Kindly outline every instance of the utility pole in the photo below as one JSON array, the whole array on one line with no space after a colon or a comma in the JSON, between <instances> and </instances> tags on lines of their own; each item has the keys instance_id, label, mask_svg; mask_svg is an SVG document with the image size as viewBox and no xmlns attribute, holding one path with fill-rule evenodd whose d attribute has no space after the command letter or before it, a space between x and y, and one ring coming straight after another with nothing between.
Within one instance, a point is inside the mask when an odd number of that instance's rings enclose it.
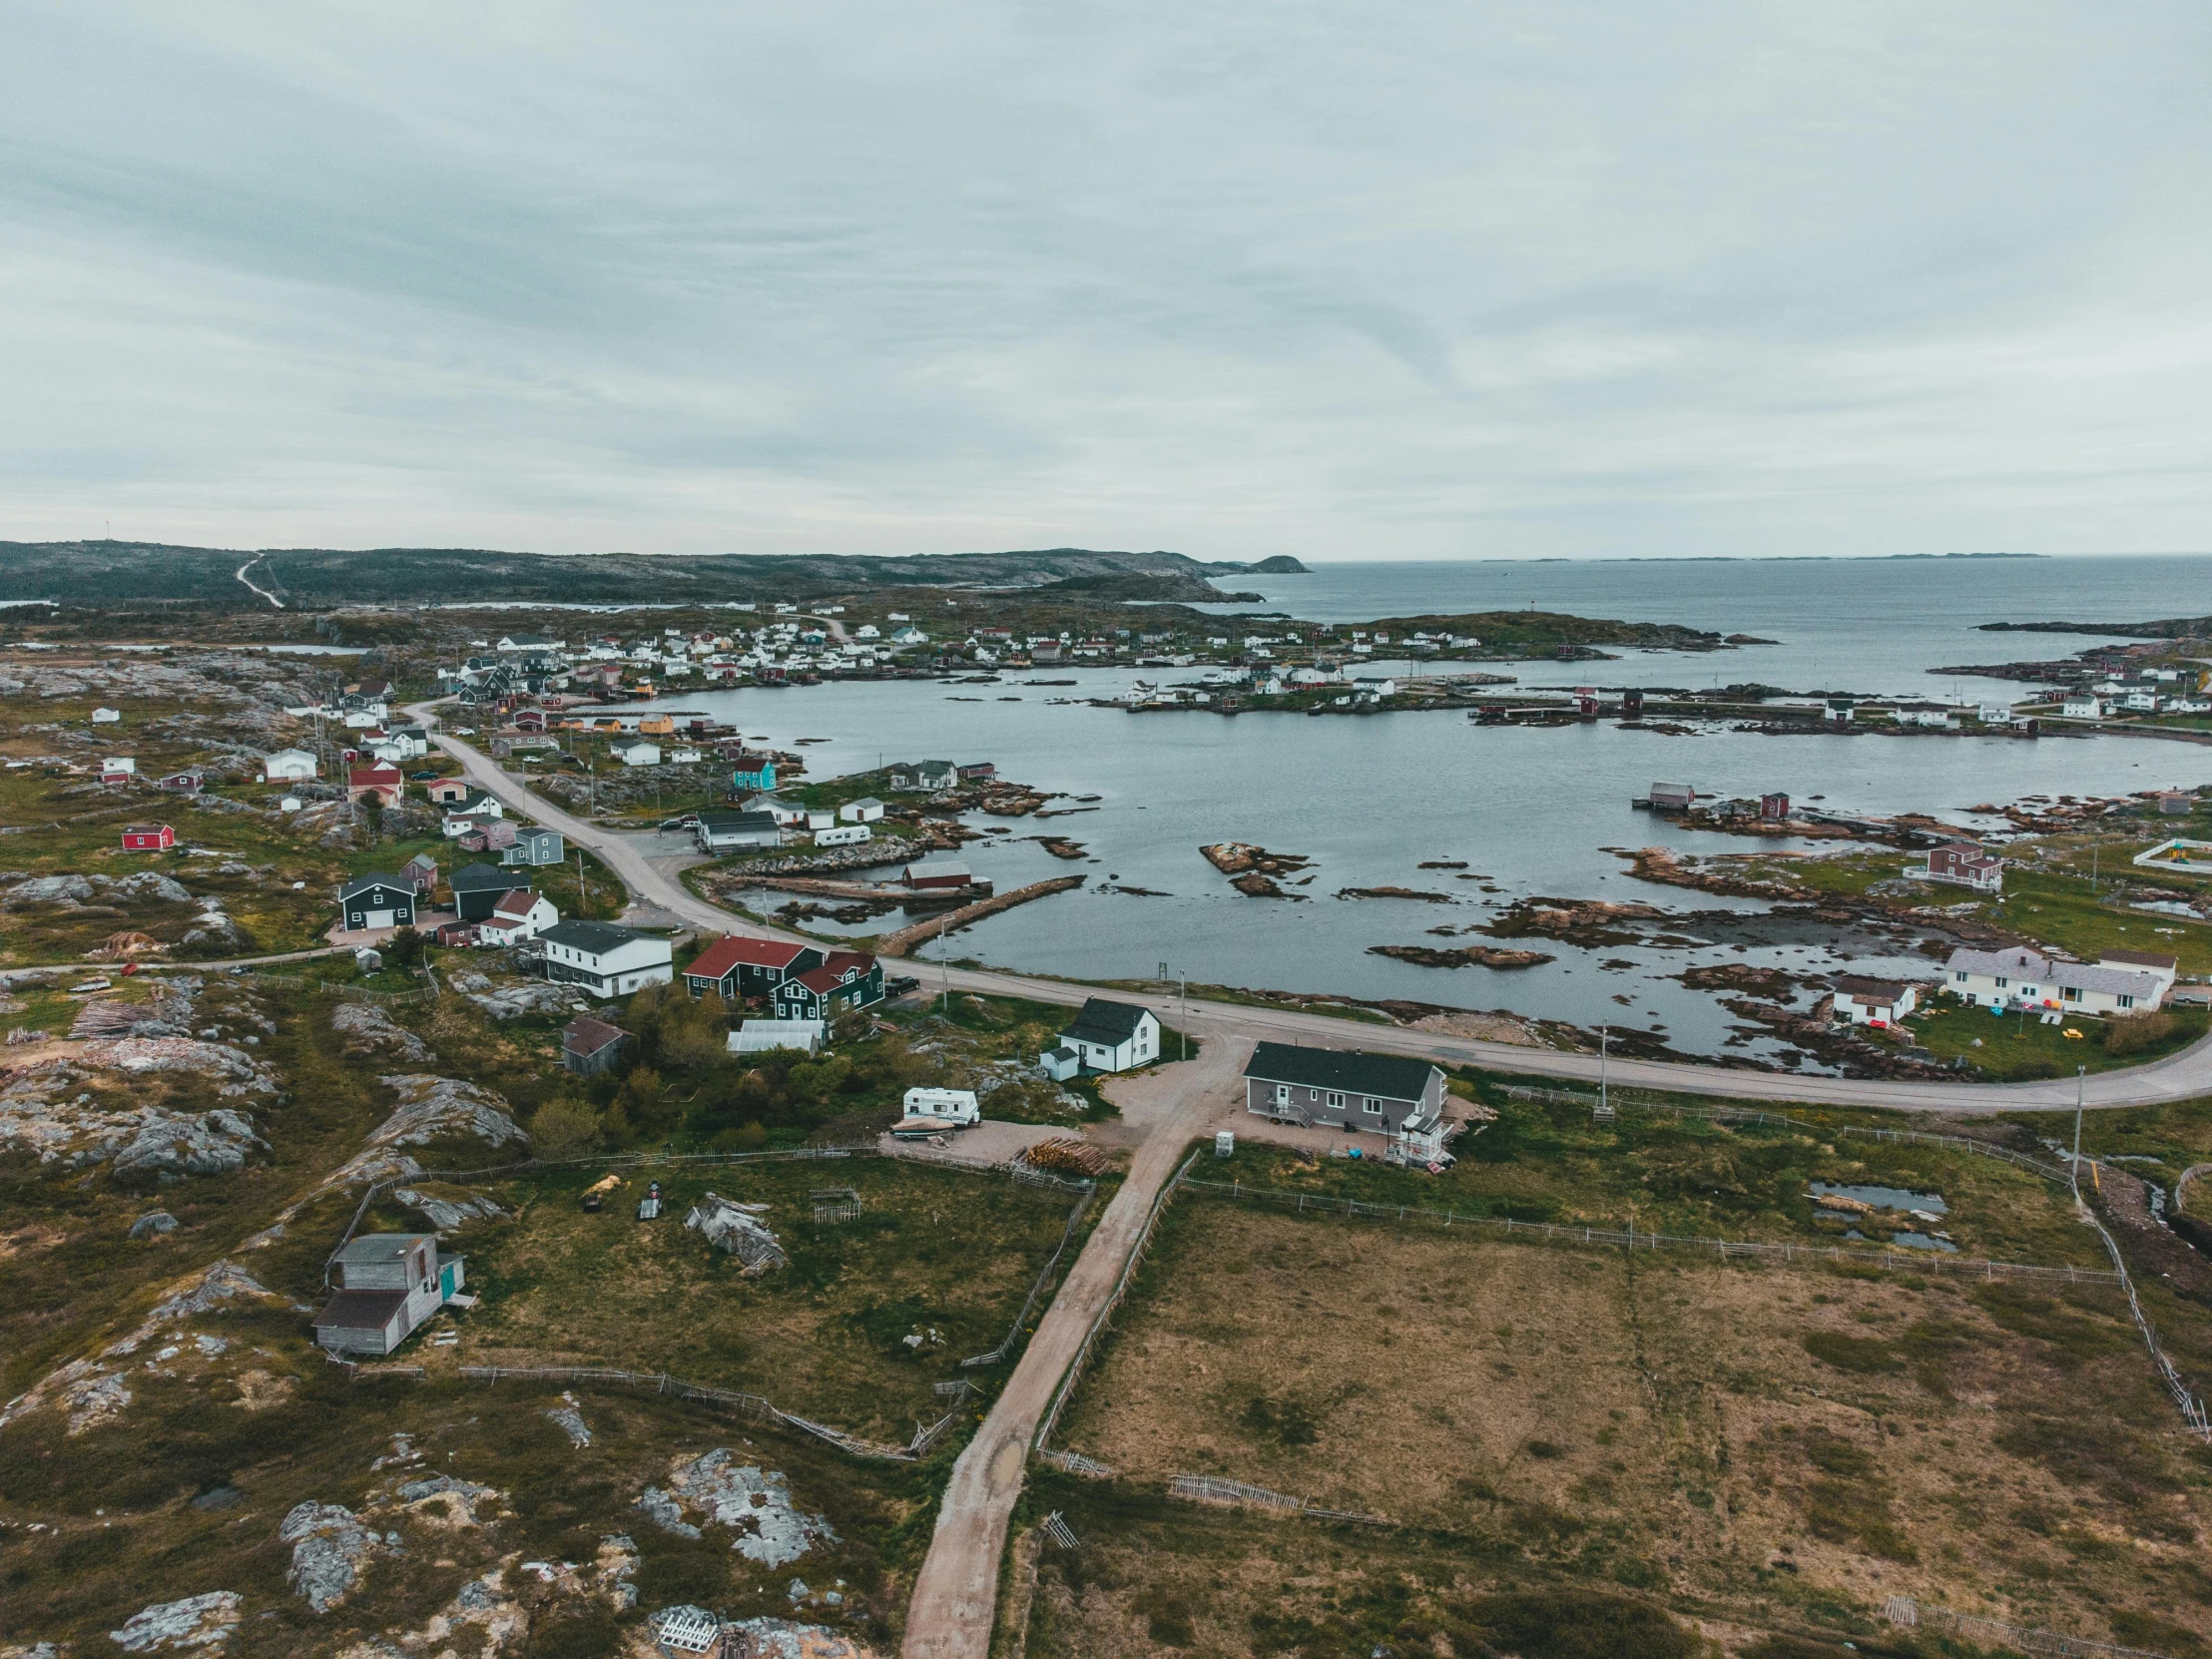
<instances>
[{"instance_id":1,"label":"utility pole","mask_svg":"<svg viewBox=\"0 0 2212 1659\"><path fill-rule=\"evenodd\" d=\"M1610 1115L1608 1096L1608 1069L1609 1025L1601 1027L1601 1058L1599 1115L1601 1119L1609 1119Z\"/></svg>"},{"instance_id":2,"label":"utility pole","mask_svg":"<svg viewBox=\"0 0 2212 1659\"><path fill-rule=\"evenodd\" d=\"M578 881L579 885L578 908L579 918L587 905L587 898L582 848L578 848L577 855Z\"/></svg>"},{"instance_id":3,"label":"utility pole","mask_svg":"<svg viewBox=\"0 0 2212 1659\"><path fill-rule=\"evenodd\" d=\"M949 1003L949 967L945 937L950 911L941 914L938 938L941 981L940 1014L948 1017Z\"/></svg>"},{"instance_id":4,"label":"utility pole","mask_svg":"<svg viewBox=\"0 0 2212 1659\"><path fill-rule=\"evenodd\" d=\"M1188 999L1187 970L1179 971L1181 1012L1179 1022L1181 1033L1181 1059L1188 1061Z\"/></svg>"},{"instance_id":5,"label":"utility pole","mask_svg":"<svg viewBox=\"0 0 2212 1659\"><path fill-rule=\"evenodd\" d=\"M2073 1157L2070 1168L2074 1196L2078 1205L2080 1201L2078 1175L2085 1090L2085 1063L2077 1066L2077 1102Z\"/></svg>"}]
</instances>

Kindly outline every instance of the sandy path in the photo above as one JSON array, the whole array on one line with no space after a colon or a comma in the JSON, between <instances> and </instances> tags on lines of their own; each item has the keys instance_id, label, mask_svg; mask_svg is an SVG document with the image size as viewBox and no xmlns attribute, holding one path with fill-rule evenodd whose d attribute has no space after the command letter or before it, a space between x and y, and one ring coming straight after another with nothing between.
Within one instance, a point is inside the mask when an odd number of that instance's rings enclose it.
<instances>
[{"instance_id":1,"label":"sandy path","mask_svg":"<svg viewBox=\"0 0 2212 1659\"><path fill-rule=\"evenodd\" d=\"M1011 1511L1020 1491L1032 1438L1055 1389L1118 1279L1159 1192L1196 1136L1237 1097L1250 1045L1221 1035L1203 1044L1199 1058L1161 1067L1152 1075L1118 1079L1108 1086L1126 1120L1146 1131L1128 1178L1093 1231L978 1433L955 1463L928 1554L917 1577L902 1650L907 1659L983 1659L988 1652L1002 1558Z\"/></svg>"}]
</instances>

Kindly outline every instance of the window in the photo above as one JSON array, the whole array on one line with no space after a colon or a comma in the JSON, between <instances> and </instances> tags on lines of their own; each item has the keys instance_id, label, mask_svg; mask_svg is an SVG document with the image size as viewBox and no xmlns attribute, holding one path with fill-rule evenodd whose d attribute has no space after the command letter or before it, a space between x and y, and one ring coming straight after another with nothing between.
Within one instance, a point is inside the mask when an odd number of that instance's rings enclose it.
<instances>
[{"instance_id":1,"label":"window","mask_svg":"<svg viewBox=\"0 0 2212 1659\"><path fill-rule=\"evenodd\" d=\"M1373 1097L1367 1097L1364 1101L1363 1108L1364 1112L1370 1115L1382 1115L1383 1111L1383 1105L1380 1099Z\"/></svg>"},{"instance_id":2,"label":"window","mask_svg":"<svg viewBox=\"0 0 2212 1659\"><path fill-rule=\"evenodd\" d=\"M2007 987L2009 982L2007 978L2002 976L1997 976L1994 982L1997 988L2002 989Z\"/></svg>"},{"instance_id":3,"label":"window","mask_svg":"<svg viewBox=\"0 0 2212 1659\"><path fill-rule=\"evenodd\" d=\"M1345 1097L1342 1092L1330 1091L1326 1098L1326 1105L1333 1110L1342 1110L1345 1103Z\"/></svg>"},{"instance_id":4,"label":"window","mask_svg":"<svg viewBox=\"0 0 2212 1659\"><path fill-rule=\"evenodd\" d=\"M1965 971L1959 971L1954 974L1955 982L1962 983L1966 982L1969 976Z\"/></svg>"},{"instance_id":5,"label":"window","mask_svg":"<svg viewBox=\"0 0 2212 1659\"><path fill-rule=\"evenodd\" d=\"M2080 999L2081 993L2078 987L2069 986L2063 988L2062 995L2063 999L2069 1001L2076 1001Z\"/></svg>"},{"instance_id":6,"label":"window","mask_svg":"<svg viewBox=\"0 0 2212 1659\"><path fill-rule=\"evenodd\" d=\"M2020 993L2023 998L2032 999L2038 994L2035 985L2023 985Z\"/></svg>"},{"instance_id":7,"label":"window","mask_svg":"<svg viewBox=\"0 0 2212 1659\"><path fill-rule=\"evenodd\" d=\"M2135 998L2128 994L2117 995L2117 1003L2121 1009L2130 1009L2134 1006Z\"/></svg>"}]
</instances>

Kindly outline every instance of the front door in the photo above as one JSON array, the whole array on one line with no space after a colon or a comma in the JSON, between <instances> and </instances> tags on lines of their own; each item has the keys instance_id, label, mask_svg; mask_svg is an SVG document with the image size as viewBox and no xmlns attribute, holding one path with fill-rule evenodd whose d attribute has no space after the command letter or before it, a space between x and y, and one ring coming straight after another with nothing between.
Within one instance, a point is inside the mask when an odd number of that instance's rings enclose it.
<instances>
[{"instance_id":1,"label":"front door","mask_svg":"<svg viewBox=\"0 0 2212 1659\"><path fill-rule=\"evenodd\" d=\"M442 1267L440 1275L440 1290L441 1300L449 1300L454 1293L455 1287L455 1269L450 1263Z\"/></svg>"}]
</instances>

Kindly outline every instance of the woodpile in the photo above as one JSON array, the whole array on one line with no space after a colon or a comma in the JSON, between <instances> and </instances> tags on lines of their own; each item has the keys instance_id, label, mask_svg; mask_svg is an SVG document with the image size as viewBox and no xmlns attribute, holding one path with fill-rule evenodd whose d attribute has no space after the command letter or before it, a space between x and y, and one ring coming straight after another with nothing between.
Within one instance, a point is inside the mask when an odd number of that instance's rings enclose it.
<instances>
[{"instance_id":1,"label":"woodpile","mask_svg":"<svg viewBox=\"0 0 2212 1659\"><path fill-rule=\"evenodd\" d=\"M1108 1165L1104 1154L1086 1142L1071 1137L1051 1137L1030 1147L1022 1156L1022 1161L1034 1168L1075 1176L1094 1177L1103 1173Z\"/></svg>"}]
</instances>

